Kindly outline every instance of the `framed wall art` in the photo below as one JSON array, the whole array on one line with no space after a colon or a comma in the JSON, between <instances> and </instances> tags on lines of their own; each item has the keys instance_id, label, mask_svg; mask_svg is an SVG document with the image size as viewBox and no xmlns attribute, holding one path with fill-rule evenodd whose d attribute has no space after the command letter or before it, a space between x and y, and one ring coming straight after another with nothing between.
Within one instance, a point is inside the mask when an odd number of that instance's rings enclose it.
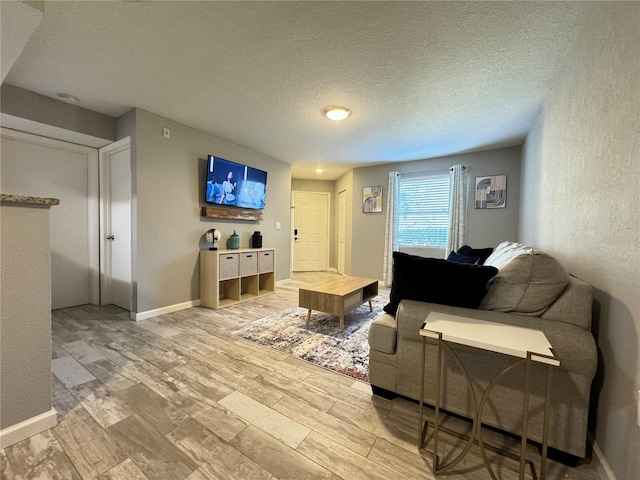
<instances>
[{"instance_id":1,"label":"framed wall art","mask_svg":"<svg viewBox=\"0 0 640 480\"><path fill-rule=\"evenodd\" d=\"M363 187L363 213L380 213L383 211L382 206L382 186L372 186L368 187Z\"/></svg>"},{"instance_id":2,"label":"framed wall art","mask_svg":"<svg viewBox=\"0 0 640 480\"><path fill-rule=\"evenodd\" d=\"M475 198L475 208L478 209L506 208L507 180L507 174L490 176L476 177Z\"/></svg>"}]
</instances>

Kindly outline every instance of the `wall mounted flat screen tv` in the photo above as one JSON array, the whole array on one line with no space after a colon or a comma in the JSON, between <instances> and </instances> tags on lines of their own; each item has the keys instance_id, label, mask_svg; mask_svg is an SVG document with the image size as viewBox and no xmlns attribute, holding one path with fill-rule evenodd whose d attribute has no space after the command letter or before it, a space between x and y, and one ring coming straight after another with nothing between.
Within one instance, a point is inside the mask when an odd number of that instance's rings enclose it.
<instances>
[{"instance_id":1,"label":"wall mounted flat screen tv","mask_svg":"<svg viewBox=\"0 0 640 480\"><path fill-rule=\"evenodd\" d=\"M213 204L220 204L252 209L265 209L266 195L267 172L210 155L208 155L207 165L206 202Z\"/></svg>"}]
</instances>

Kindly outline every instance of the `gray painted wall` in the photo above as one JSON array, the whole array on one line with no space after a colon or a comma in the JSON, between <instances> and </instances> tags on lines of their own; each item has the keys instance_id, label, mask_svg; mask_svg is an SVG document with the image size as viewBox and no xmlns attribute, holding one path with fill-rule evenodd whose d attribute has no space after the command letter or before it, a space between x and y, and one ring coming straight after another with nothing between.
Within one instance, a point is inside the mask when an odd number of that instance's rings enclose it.
<instances>
[{"instance_id":1,"label":"gray painted wall","mask_svg":"<svg viewBox=\"0 0 640 480\"><path fill-rule=\"evenodd\" d=\"M220 229L223 237L220 245L224 245L235 229L241 240L241 247L249 247L249 239L254 230L262 231L264 247L274 247L276 251L276 280L288 279L290 275L290 205L291 169L289 164L137 108L119 122L118 135L134 133L132 155L135 173L135 202L134 267L135 303L138 313L199 299L199 250L208 246L204 240L204 233L211 228ZM205 206L204 199L207 153L265 170L268 174L266 210L261 221L224 220L200 217L200 207ZM162 136L162 127L171 128L171 138L165 140ZM281 230L275 230L276 222L281 222Z\"/></svg>"},{"instance_id":2,"label":"gray painted wall","mask_svg":"<svg viewBox=\"0 0 640 480\"><path fill-rule=\"evenodd\" d=\"M381 279L383 275L383 258L388 191L388 178L390 170L403 173L420 172L446 169L455 164L462 164L469 166L468 244L477 248L494 247L504 240L517 240L518 234L520 199L520 181L521 147L510 147L473 153L468 153L418 161L406 162L359 168L353 171L352 205L353 233L351 253L351 269L353 275ZM507 202L505 209L475 209L474 200L475 176L507 174ZM383 185L383 213L362 213L362 188L375 185Z\"/></svg>"},{"instance_id":3,"label":"gray painted wall","mask_svg":"<svg viewBox=\"0 0 640 480\"><path fill-rule=\"evenodd\" d=\"M112 141L116 139L116 122L115 118L45 96L5 83L0 86L0 102L2 113L61 128L67 130L77 132L95 137Z\"/></svg>"},{"instance_id":4,"label":"gray painted wall","mask_svg":"<svg viewBox=\"0 0 640 480\"><path fill-rule=\"evenodd\" d=\"M0 417L0 430L47 412L51 410L51 296L50 271L51 255L49 243L50 207L8 204L2 203L0 216L2 236L0 244L0 254L2 261L0 272L0 302L2 306L0 313L0 403L2 410Z\"/></svg>"},{"instance_id":5,"label":"gray painted wall","mask_svg":"<svg viewBox=\"0 0 640 480\"><path fill-rule=\"evenodd\" d=\"M637 478L640 471L640 429L637 425L637 391L640 387L640 163L637 158L640 147L639 78L640 2L600 2L586 4L586 15L577 39L568 59L526 140L523 158L523 195L520 233L522 240L555 255L568 270L595 286L594 332L599 349L599 369L592 393L592 429L597 444L618 480Z\"/></svg>"}]
</instances>

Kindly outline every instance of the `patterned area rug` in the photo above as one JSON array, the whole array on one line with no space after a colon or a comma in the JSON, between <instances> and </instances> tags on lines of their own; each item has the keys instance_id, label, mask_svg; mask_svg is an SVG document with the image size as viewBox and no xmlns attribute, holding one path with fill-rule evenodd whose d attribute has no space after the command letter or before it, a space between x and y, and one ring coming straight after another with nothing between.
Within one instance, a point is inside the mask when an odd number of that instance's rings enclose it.
<instances>
[{"instance_id":1,"label":"patterned area rug","mask_svg":"<svg viewBox=\"0 0 640 480\"><path fill-rule=\"evenodd\" d=\"M345 328L343 332L339 332L339 317L316 311L312 312L310 323L306 323L307 310L299 307L293 307L253 322L236 331L231 332L231 334L254 342L366 382L369 378L368 361L369 348L368 335L371 321L381 314L385 301L373 299L373 312L371 312L367 303L347 313L344 319Z\"/></svg>"}]
</instances>

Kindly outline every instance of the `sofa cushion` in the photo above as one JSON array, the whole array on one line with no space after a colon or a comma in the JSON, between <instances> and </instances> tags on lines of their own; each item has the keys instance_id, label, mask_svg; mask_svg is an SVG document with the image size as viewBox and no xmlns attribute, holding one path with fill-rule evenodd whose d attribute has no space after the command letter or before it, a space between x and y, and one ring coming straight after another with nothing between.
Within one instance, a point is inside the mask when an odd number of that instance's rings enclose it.
<instances>
[{"instance_id":1,"label":"sofa cushion","mask_svg":"<svg viewBox=\"0 0 640 480\"><path fill-rule=\"evenodd\" d=\"M384 308L385 312L395 316L400 301L404 299L422 301L471 308L477 308L486 292L488 283L499 271L494 267L490 267L450 262L443 259L426 258L399 252L393 252L393 277L389 303Z\"/></svg>"},{"instance_id":2,"label":"sofa cushion","mask_svg":"<svg viewBox=\"0 0 640 480\"><path fill-rule=\"evenodd\" d=\"M381 352L390 354L394 354L396 350L397 331L396 328L396 319L391 315L384 313L375 319L371 324L369 332L369 345L371 349Z\"/></svg>"},{"instance_id":3,"label":"sofa cushion","mask_svg":"<svg viewBox=\"0 0 640 480\"><path fill-rule=\"evenodd\" d=\"M471 264L477 264L480 258L476 256L468 256L459 254L453 251L451 251L446 260L452 262Z\"/></svg>"},{"instance_id":4,"label":"sofa cushion","mask_svg":"<svg viewBox=\"0 0 640 480\"><path fill-rule=\"evenodd\" d=\"M458 249L457 253L465 256L472 257L479 257L479 261L478 264L483 265L488 257L492 254L494 248L490 248L474 249L468 245L464 245Z\"/></svg>"},{"instance_id":5,"label":"sofa cushion","mask_svg":"<svg viewBox=\"0 0 640 480\"><path fill-rule=\"evenodd\" d=\"M534 316L539 316L559 297L569 282L569 276L556 259L549 255L522 244L511 242L502 242L485 262L486 266L496 267L499 271L498 275L490 282L490 288L480 304L480 309L519 313Z\"/></svg>"}]
</instances>

